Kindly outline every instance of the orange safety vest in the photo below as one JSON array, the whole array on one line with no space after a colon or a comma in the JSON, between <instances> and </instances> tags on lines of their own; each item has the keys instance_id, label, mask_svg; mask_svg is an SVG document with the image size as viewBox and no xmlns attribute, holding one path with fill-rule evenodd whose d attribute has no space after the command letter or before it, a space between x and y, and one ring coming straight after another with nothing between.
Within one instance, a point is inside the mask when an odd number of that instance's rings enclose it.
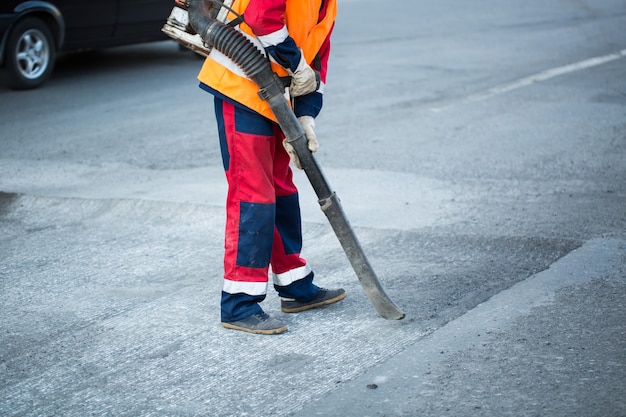
<instances>
[{"instance_id":1,"label":"orange safety vest","mask_svg":"<svg viewBox=\"0 0 626 417\"><path fill-rule=\"evenodd\" d=\"M267 102L262 100L258 95L259 88L253 81L246 77L242 70L231 60L220 52L213 49L205 61L198 76L199 80L213 89L270 119L277 121ZM286 0L285 22L290 35L302 50L307 63L311 64L319 51L324 41L332 29L337 12L336 0L327 0L327 8L325 18L318 22L320 8L323 0ZM247 24L243 22L236 27L263 51L265 51ZM239 14L243 14L250 0L235 0L231 8ZM272 70L279 76L288 76L287 71L277 63L271 61ZM233 20L236 16L230 12L226 21Z\"/></svg>"}]
</instances>

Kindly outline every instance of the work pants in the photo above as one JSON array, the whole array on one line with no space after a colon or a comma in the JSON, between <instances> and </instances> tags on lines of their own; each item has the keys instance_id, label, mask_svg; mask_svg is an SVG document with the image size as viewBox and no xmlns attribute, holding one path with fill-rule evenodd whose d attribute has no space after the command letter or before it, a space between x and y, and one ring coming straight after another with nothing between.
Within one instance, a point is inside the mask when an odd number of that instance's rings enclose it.
<instances>
[{"instance_id":1,"label":"work pants","mask_svg":"<svg viewBox=\"0 0 626 417\"><path fill-rule=\"evenodd\" d=\"M284 136L278 125L272 121L244 107L216 97L215 108L223 163L228 184L226 207L224 278L221 302L221 321L236 321L261 311L259 304L266 297L269 269L271 265L274 286L280 296L302 300L313 299L317 293L317 287L312 283L313 273L300 254L302 247L301 217L297 189L293 181L289 157L282 144Z\"/></svg>"}]
</instances>

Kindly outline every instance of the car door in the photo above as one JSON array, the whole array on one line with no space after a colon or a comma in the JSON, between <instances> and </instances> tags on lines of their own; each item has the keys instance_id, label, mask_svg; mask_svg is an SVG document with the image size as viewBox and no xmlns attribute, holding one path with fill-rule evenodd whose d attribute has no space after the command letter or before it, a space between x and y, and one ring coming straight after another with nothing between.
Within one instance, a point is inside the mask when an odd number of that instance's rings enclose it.
<instances>
[{"instance_id":1,"label":"car door","mask_svg":"<svg viewBox=\"0 0 626 417\"><path fill-rule=\"evenodd\" d=\"M55 0L53 3L60 9L64 19L66 27L64 49L75 49L96 47L107 43L109 39L113 36L116 22L117 0Z\"/></svg>"},{"instance_id":2,"label":"car door","mask_svg":"<svg viewBox=\"0 0 626 417\"><path fill-rule=\"evenodd\" d=\"M115 32L115 38L132 38L138 41L145 40L168 39L161 31L161 28L169 15L171 10L174 6L174 0L118 0L119 2L117 25Z\"/></svg>"}]
</instances>

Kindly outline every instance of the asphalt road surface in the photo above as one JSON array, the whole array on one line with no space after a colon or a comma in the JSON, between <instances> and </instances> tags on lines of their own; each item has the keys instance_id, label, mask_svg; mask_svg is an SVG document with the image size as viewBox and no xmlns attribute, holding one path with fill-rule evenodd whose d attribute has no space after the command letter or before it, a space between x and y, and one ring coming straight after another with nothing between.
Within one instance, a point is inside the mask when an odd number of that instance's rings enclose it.
<instances>
[{"instance_id":1,"label":"asphalt road surface","mask_svg":"<svg viewBox=\"0 0 626 417\"><path fill-rule=\"evenodd\" d=\"M369 259L390 296L408 317L398 322L377 317L320 209L303 173L297 172L304 222L305 254L321 286L343 286L349 295L341 304L292 316L280 313L278 297L270 290L263 309L287 322L290 331L275 338L225 330L219 324L225 187L211 97L198 88L196 76L202 61L167 42L61 56L51 80L39 90L15 92L0 86L0 415L10 416L368 416L626 416L626 36L626 5L623 0L573 0L502 2L340 0L324 106L316 125L321 148L316 157L339 197Z\"/></svg>"}]
</instances>

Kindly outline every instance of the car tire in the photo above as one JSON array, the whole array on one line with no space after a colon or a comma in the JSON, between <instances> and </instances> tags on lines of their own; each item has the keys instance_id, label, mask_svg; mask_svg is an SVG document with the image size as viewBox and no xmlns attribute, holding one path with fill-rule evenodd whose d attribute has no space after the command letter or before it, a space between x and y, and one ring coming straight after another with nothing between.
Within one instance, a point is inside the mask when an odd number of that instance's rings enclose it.
<instances>
[{"instance_id":1,"label":"car tire","mask_svg":"<svg viewBox=\"0 0 626 417\"><path fill-rule=\"evenodd\" d=\"M9 36L6 51L6 67L8 71L7 78L9 87L16 89L30 89L39 87L48 79L52 72L55 63L56 51L54 39L50 30L44 21L35 17L27 17L17 23Z\"/></svg>"}]
</instances>

